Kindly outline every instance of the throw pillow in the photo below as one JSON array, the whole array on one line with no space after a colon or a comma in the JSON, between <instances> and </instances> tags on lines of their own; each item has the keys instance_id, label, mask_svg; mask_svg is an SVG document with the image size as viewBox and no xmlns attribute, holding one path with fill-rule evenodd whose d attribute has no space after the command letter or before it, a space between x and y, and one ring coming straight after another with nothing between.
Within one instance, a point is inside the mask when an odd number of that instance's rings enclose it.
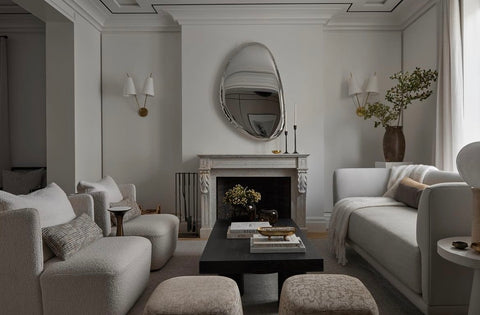
<instances>
[{"instance_id":1,"label":"throw pillow","mask_svg":"<svg viewBox=\"0 0 480 315\"><path fill-rule=\"evenodd\" d=\"M45 171L44 169L35 169L37 170L25 171L17 171L3 170L2 174L3 190L16 195L27 194L38 189L42 188L42 184L43 178Z\"/></svg>"},{"instance_id":2,"label":"throw pillow","mask_svg":"<svg viewBox=\"0 0 480 315\"><path fill-rule=\"evenodd\" d=\"M132 208L130 211L126 212L123 218L123 222L126 222L136 217L141 215L141 211L137 203L134 201L128 198L125 199L119 202L113 203L111 203L111 207L120 206L127 206ZM111 212L111 221L112 225L116 225L116 219L115 215Z\"/></svg>"},{"instance_id":3,"label":"throw pillow","mask_svg":"<svg viewBox=\"0 0 480 315\"><path fill-rule=\"evenodd\" d=\"M65 192L55 183L51 183L45 188L36 191L26 195L14 195L4 191L0 191L0 211L27 208L33 208L38 210L41 228L65 223L70 221L75 218L75 214L71 204Z\"/></svg>"},{"instance_id":4,"label":"throw pillow","mask_svg":"<svg viewBox=\"0 0 480 315\"><path fill-rule=\"evenodd\" d=\"M404 177L400 182L396 191L394 198L398 201L405 203L406 205L416 209L418 209L418 206L420 199L422 193L425 188L429 187L428 185L415 181L408 177Z\"/></svg>"},{"instance_id":5,"label":"throw pillow","mask_svg":"<svg viewBox=\"0 0 480 315\"><path fill-rule=\"evenodd\" d=\"M57 257L65 260L83 248L94 242L94 241L103 237L103 233L99 226L95 224L91 217L86 214L82 214L68 223L47 227L42 229L42 237L44 241Z\"/></svg>"},{"instance_id":6,"label":"throw pillow","mask_svg":"<svg viewBox=\"0 0 480 315\"><path fill-rule=\"evenodd\" d=\"M118 186L111 176L105 176L104 178L96 182L80 181L77 186L78 193L89 193L93 192L102 191L106 192L109 201L114 203L122 201L123 197Z\"/></svg>"}]
</instances>

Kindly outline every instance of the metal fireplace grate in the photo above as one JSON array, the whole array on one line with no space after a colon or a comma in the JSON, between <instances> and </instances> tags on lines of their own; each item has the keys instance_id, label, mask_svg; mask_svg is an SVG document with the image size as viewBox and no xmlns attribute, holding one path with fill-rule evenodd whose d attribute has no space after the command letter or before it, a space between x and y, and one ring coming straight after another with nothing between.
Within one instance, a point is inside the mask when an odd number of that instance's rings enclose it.
<instances>
[{"instance_id":1,"label":"metal fireplace grate","mask_svg":"<svg viewBox=\"0 0 480 315\"><path fill-rule=\"evenodd\" d=\"M198 184L199 182L198 173L175 173L175 214L180 220L180 236L197 236L199 233L199 228L198 224L199 220L199 195L198 191L199 189Z\"/></svg>"}]
</instances>

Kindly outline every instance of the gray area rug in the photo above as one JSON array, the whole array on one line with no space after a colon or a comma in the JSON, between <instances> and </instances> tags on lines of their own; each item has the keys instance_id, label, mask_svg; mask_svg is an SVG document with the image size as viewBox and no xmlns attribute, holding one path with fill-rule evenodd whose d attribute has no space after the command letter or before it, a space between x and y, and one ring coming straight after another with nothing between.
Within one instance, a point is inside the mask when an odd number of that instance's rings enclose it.
<instances>
[{"instance_id":1,"label":"gray area rug","mask_svg":"<svg viewBox=\"0 0 480 315\"><path fill-rule=\"evenodd\" d=\"M327 251L327 239L313 239L312 241L321 252L324 259L324 273L339 274L346 274L359 278L366 286L375 298L381 314L395 315L399 314L422 315L420 311L393 287L364 260L357 253L350 249L347 250L347 258L350 262L345 266L338 265L333 255ZM128 314L133 315L140 315L149 297L158 284L167 279L178 276L187 275L198 275L198 262L206 242L205 240L179 240L175 254L161 270L152 272L147 288ZM269 274L261 275L248 273L245 277L245 294L241 297L244 309L244 314L278 314L277 287L277 274Z\"/></svg>"}]
</instances>

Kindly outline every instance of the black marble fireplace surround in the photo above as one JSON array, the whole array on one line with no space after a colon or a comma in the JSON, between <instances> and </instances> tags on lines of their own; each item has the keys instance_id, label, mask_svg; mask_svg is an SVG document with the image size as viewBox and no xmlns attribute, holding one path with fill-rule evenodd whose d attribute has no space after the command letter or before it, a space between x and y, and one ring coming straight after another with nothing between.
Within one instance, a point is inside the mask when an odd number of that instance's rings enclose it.
<instances>
[{"instance_id":1,"label":"black marble fireplace surround","mask_svg":"<svg viewBox=\"0 0 480 315\"><path fill-rule=\"evenodd\" d=\"M253 189L258 192L260 192L262 197L260 202L257 205L257 211L264 209L268 210L273 209L277 210L279 214L279 218L291 218L291 177L243 177L216 177L217 205L217 219L224 219L228 218L229 205L224 204L223 199L226 191L238 184Z\"/></svg>"}]
</instances>

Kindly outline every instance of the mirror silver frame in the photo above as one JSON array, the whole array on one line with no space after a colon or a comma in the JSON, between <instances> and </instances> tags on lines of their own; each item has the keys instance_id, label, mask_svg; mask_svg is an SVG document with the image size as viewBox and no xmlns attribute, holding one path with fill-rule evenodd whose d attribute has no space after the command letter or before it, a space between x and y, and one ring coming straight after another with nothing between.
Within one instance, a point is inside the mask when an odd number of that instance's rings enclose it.
<instances>
[{"instance_id":1,"label":"mirror silver frame","mask_svg":"<svg viewBox=\"0 0 480 315\"><path fill-rule=\"evenodd\" d=\"M256 42L251 42L242 45L234 51L229 60L225 66L220 85L220 103L223 111L228 121L233 124L235 128L239 130L243 133L255 139L267 141L274 139L281 135L285 127L285 119L286 115L282 83L277 64L273 55L266 45ZM236 121L234 117L228 108L226 103L225 92L225 88L224 88L227 71L232 62L239 53L246 48L254 45L262 47L269 55L274 67L276 78L278 81L278 100L280 109L280 118L274 130L270 136L264 136L257 132L257 134L250 132L240 123Z\"/></svg>"}]
</instances>

